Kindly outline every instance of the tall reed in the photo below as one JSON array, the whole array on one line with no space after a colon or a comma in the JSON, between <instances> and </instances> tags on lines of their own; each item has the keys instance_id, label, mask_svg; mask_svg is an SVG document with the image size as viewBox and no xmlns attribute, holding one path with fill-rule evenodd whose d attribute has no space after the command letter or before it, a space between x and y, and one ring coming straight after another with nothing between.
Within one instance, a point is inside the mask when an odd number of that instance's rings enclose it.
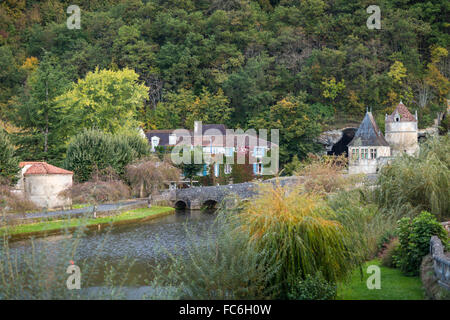
<instances>
[{"instance_id":1,"label":"tall reed","mask_svg":"<svg viewBox=\"0 0 450 320\"><path fill-rule=\"evenodd\" d=\"M258 250L249 240L249 234L245 232L236 232L236 227L229 213L220 212L217 217L206 238L199 242L195 230L187 229L189 246L186 252L166 252L170 259L162 265L154 266L155 277L150 285L162 292L162 297L169 299L266 299L274 296L277 287L268 283L278 269L277 263L271 260L270 252Z\"/></svg>"},{"instance_id":2,"label":"tall reed","mask_svg":"<svg viewBox=\"0 0 450 320\"><path fill-rule=\"evenodd\" d=\"M421 145L420 151L417 157L405 155L397 158L389 165L383 167L380 173L378 181L377 198L380 205L385 208L390 208L405 204L409 204L417 208L417 211L426 210L436 215L439 220L444 220L450 218L450 135L439 137L431 138L425 143Z\"/></svg>"},{"instance_id":3,"label":"tall reed","mask_svg":"<svg viewBox=\"0 0 450 320\"><path fill-rule=\"evenodd\" d=\"M133 264L129 259L125 259L115 267L107 264L101 258L101 253L104 245L108 240L108 231L103 235L102 239L94 249L97 254L93 260L79 259L78 248L86 231L85 227L80 227L73 235L67 231L54 242L50 239L40 240L30 240L31 246L30 250L18 250L14 244L9 243L7 235L4 236L0 245L0 299L16 300L31 299L117 299L124 298L122 288L128 276L129 269ZM72 262L81 268L81 289L69 290L66 283L69 276L66 272L68 267ZM103 283L99 284L105 289L99 293L91 292L87 289L92 286L99 286L98 279L103 279Z\"/></svg>"}]
</instances>

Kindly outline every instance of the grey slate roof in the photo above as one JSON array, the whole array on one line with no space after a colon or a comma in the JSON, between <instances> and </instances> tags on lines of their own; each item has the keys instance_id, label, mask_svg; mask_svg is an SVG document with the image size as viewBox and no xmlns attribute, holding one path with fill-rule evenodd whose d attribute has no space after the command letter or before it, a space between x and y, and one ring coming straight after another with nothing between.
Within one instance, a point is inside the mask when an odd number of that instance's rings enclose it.
<instances>
[{"instance_id":1,"label":"grey slate roof","mask_svg":"<svg viewBox=\"0 0 450 320\"><path fill-rule=\"evenodd\" d=\"M156 136L160 138L159 145L160 146L165 146L169 145L169 137L173 130L150 130L146 132L145 133L145 134L150 144L151 144L151 137Z\"/></svg>"},{"instance_id":2,"label":"grey slate roof","mask_svg":"<svg viewBox=\"0 0 450 320\"><path fill-rule=\"evenodd\" d=\"M347 145L351 147L366 146L389 146L383 135L381 131L378 127L373 117L371 112L366 112L366 114L358 129L355 134L354 139L353 137L352 141Z\"/></svg>"}]
</instances>

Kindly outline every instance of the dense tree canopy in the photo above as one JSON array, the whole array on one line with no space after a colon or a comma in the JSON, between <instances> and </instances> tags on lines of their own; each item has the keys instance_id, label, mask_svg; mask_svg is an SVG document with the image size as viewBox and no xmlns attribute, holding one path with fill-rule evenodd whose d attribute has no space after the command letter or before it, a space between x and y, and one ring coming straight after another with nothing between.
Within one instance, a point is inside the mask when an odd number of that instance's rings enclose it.
<instances>
[{"instance_id":1,"label":"dense tree canopy","mask_svg":"<svg viewBox=\"0 0 450 320\"><path fill-rule=\"evenodd\" d=\"M39 157L53 159L63 157L51 154L65 149L65 145L55 146L52 141L67 141L59 138L60 132L71 134L72 127L64 129L51 118L67 109L82 110L83 123L72 122L74 128L96 126L108 132L139 123L146 129L166 129L192 125L193 120L226 123L229 127L246 129L264 120L268 128L278 127L287 120L282 112L274 113L285 102L301 96L302 110L308 110L308 118L325 125L325 120L313 113L325 106L335 113L327 122L343 119L360 119L367 106L376 114L390 112L400 99L413 111L417 108L421 126L429 125L438 111L443 110L449 94L449 64L448 1L383 0L377 2L381 10L381 29L367 29L366 22L368 17L366 1L294 0L190 0L178 1L142 0L100 0L78 1L81 11L81 30L66 28L67 8L72 2L65 0L28 1L11 0L0 4L0 117L23 129L36 146ZM56 70L63 70L65 79L73 83L71 88L65 87L66 81L56 81L54 93L63 89L67 101L57 104L42 99L42 86L46 81L32 82L50 64ZM285 139L281 131L285 162L295 154L301 158L314 147L309 141L319 131L315 127L309 135L286 129ZM22 110L16 106L32 104L39 113L39 123L24 124ZM302 126L314 128L317 124L304 124L301 117L289 120ZM27 158L25 149L21 147L19 154ZM285 144L291 137L297 142Z\"/></svg>"}]
</instances>

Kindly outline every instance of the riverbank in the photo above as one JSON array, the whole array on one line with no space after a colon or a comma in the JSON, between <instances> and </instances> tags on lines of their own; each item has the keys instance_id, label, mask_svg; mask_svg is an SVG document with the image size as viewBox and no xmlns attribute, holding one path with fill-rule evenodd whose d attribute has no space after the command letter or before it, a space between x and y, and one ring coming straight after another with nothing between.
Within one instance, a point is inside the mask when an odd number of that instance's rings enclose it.
<instances>
[{"instance_id":1,"label":"riverbank","mask_svg":"<svg viewBox=\"0 0 450 320\"><path fill-rule=\"evenodd\" d=\"M150 208L141 208L129 210L116 215L106 216L96 218L86 217L65 219L32 223L1 227L0 230L0 237L7 234L11 240L27 238L33 236L39 237L61 233L67 230L72 231L81 226L85 226L89 228L101 228L107 226L131 223L141 222L162 217L171 214L175 213L175 209L170 207L158 206L154 206Z\"/></svg>"},{"instance_id":2,"label":"riverbank","mask_svg":"<svg viewBox=\"0 0 450 320\"><path fill-rule=\"evenodd\" d=\"M403 275L399 269L390 268L382 266L379 260L375 259L367 262L362 268L363 273L362 278L359 270L354 270L348 283L342 283L338 285L338 289L337 300L421 300L425 299L422 283L419 277L411 277ZM366 283L368 278L371 274L366 273L367 269L369 265L375 265L380 268L381 278L381 289L375 289L369 290Z\"/></svg>"}]
</instances>

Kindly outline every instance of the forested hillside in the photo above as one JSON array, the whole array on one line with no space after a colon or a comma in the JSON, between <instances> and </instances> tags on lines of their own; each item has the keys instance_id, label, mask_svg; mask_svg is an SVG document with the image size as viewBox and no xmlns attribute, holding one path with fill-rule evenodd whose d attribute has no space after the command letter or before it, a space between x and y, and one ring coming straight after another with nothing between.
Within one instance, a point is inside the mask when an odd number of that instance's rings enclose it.
<instances>
[{"instance_id":1,"label":"forested hillside","mask_svg":"<svg viewBox=\"0 0 450 320\"><path fill-rule=\"evenodd\" d=\"M281 128L281 160L285 163L295 155L302 158L315 147L312 141L324 125L361 119L366 107L370 107L380 120L401 100L413 111L417 108L422 128L430 124L437 111L445 109L449 91L449 2L444 0L417 1L399 0L334 0L141 0L115 0L41 1L7 0L0 3L0 107L1 123L11 135L21 159L44 159L58 163L63 159L69 139L82 128L96 127L112 133L139 125L147 129L166 129L192 126L194 119L210 123L223 123L232 128ZM370 30L365 24L370 14L365 10L371 3L381 7L381 29ZM68 17L67 6L77 4L81 9L81 29L68 29L66 23Z\"/></svg>"}]
</instances>

